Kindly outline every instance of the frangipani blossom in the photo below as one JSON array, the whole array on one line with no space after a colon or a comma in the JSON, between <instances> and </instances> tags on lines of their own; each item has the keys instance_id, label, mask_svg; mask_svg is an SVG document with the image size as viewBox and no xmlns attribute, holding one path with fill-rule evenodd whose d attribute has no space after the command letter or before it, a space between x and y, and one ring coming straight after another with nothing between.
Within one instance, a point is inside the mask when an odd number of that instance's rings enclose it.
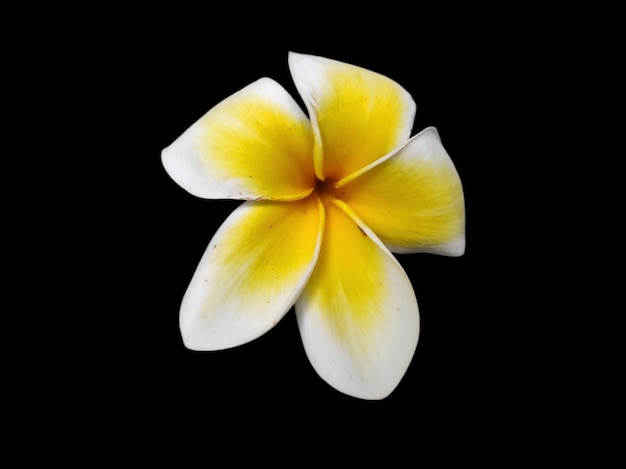
<instances>
[{"instance_id":1,"label":"frangipani blossom","mask_svg":"<svg viewBox=\"0 0 626 469\"><path fill-rule=\"evenodd\" d=\"M279 83L264 77L217 104L162 152L162 162L169 175L188 192L201 198L245 200L218 229L200 262L183 299L180 314L180 327L185 347L195 350L217 350L241 345L266 333L294 306L306 354L320 377L341 392L364 399L382 399L392 392L404 376L416 349L419 333L418 306L410 280L392 253L426 252L458 257L465 251L465 220L463 191L457 171L441 143L436 129L430 127L409 139L415 113L415 102L399 84L375 72L326 58L289 53L289 67L297 89L305 103L308 117Z\"/></svg>"}]
</instances>

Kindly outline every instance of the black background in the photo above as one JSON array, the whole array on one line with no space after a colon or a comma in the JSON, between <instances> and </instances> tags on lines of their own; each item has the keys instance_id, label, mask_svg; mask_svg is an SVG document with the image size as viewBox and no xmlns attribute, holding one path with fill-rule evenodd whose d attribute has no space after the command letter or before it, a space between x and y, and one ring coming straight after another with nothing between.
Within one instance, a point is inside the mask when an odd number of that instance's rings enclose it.
<instances>
[{"instance_id":1,"label":"black background","mask_svg":"<svg viewBox=\"0 0 626 469\"><path fill-rule=\"evenodd\" d=\"M492 447L504 448L513 460L551 445L551 429L564 414L560 394L550 385L566 366L560 354L542 354L554 336L554 316L561 314L553 280L554 269L540 249L561 239L545 227L562 217L560 200L547 202L539 195L549 178L547 163L537 172L537 159L564 158L550 150L559 133L552 127L548 146L540 145L563 100L560 70L579 49L566 34L552 36L550 20L520 20L519 15L503 14L465 22L461 11L454 26L443 13L373 12L357 19L319 12L288 11L270 21L247 10L244 16L200 10L177 13L166 11L88 16L47 50L69 71L61 88L50 87L56 103L73 114L65 132L55 134L59 148L73 150L54 162L80 172L66 199L75 226L57 252L61 263L69 249L78 253L78 263L55 297L72 308L54 323L62 322L70 332L54 342L66 353L60 360L42 353L38 360L55 373L62 404L55 403L57 420L78 410L77 428L114 424L118 437L131 443L135 435L151 434L168 447L170 434L208 443L218 437L248 442L265 436L279 443L289 436L303 449L315 443L342 445L351 434L367 436L359 444L360 451L383 436L402 437L382 451L403 448L413 452L434 451L443 459L458 454L492 458ZM413 284L420 308L421 334L415 357L399 387L385 400L369 402L345 396L328 386L311 368L302 347L293 310L269 333L242 347L202 354L184 349L178 329L178 311L185 289L210 238L239 202L198 200L171 181L161 165L159 152L215 104L263 75L276 79L299 101L286 64L289 50L325 56L369 68L399 82L416 99L417 111L413 134L430 125L436 126L464 184L467 218L467 251L461 259L419 255L398 255ZM78 288L85 298L78 301L68 293ZM530 431L520 445L519 428ZM544 227L537 244L537 225Z\"/></svg>"},{"instance_id":2,"label":"black background","mask_svg":"<svg viewBox=\"0 0 626 469\"><path fill-rule=\"evenodd\" d=\"M503 158L490 135L502 124L501 104L493 84L512 72L505 60L496 67L497 52L484 49L485 45L455 41L444 45L397 38L381 42L369 36L362 45L347 39L318 44L310 38L257 39L213 49L212 39L195 34L158 49L160 67L141 77L148 83L135 83L143 105L131 109L137 112L138 147L136 152L117 156L142 169L127 183L140 186L142 195L131 216L131 226L141 228L125 234L136 242L135 256L145 256L145 266L136 274L144 288L134 306L118 317L136 328L130 341L136 363L129 371L134 379L143 373L148 387L167 386L163 399L181 399L198 418L207 418L222 405L280 412L294 406L293 412L318 413L336 409L370 416L388 412L401 414L404 421L421 421L428 416L445 419L479 415L495 401L501 401L511 386L511 369L521 365L501 348L508 347L510 301L505 301L507 280L495 277L497 256L506 255L497 244L507 230L507 207L495 195L499 187L498 160ZM217 353L194 353L183 348L178 329L178 309L183 293L210 238L238 202L198 200L184 191L169 178L160 165L159 152L214 104L261 76L273 77L297 97L287 66L288 50L321 55L361 65L391 77L403 85L416 100L418 109L414 133L429 125L435 125L463 180L467 202L467 255L457 259L420 255L398 256L414 286L421 310L422 334L413 363L398 389L383 402L366 403L340 394L324 383L310 366L301 345L293 309L274 330L250 344ZM140 64L145 51L135 52Z\"/></svg>"}]
</instances>

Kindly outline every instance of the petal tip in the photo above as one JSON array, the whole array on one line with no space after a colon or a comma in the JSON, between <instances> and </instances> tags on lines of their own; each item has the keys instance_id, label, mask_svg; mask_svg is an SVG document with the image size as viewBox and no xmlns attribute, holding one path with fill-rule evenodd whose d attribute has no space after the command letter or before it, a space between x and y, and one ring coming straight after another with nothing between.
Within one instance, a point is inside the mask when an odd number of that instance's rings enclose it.
<instances>
[{"instance_id":1,"label":"petal tip","mask_svg":"<svg viewBox=\"0 0 626 469\"><path fill-rule=\"evenodd\" d=\"M465 253L466 246L466 242L465 233L459 235L455 238L433 249L432 253L449 257L462 257Z\"/></svg>"},{"instance_id":2,"label":"petal tip","mask_svg":"<svg viewBox=\"0 0 626 469\"><path fill-rule=\"evenodd\" d=\"M460 257L465 254L466 246L466 240L465 235L462 235L448 244L447 249L448 255L451 257Z\"/></svg>"},{"instance_id":3,"label":"petal tip","mask_svg":"<svg viewBox=\"0 0 626 469\"><path fill-rule=\"evenodd\" d=\"M299 61L304 60L311 55L293 51L288 51L288 62L290 63L294 61Z\"/></svg>"},{"instance_id":4,"label":"petal tip","mask_svg":"<svg viewBox=\"0 0 626 469\"><path fill-rule=\"evenodd\" d=\"M319 57L306 54L289 51L288 56L288 66L292 77L297 86L304 86L304 82L302 78L312 73L315 73L315 69L311 69L311 64L317 60L321 60L321 58ZM298 90L303 92L305 88L303 88Z\"/></svg>"},{"instance_id":5,"label":"petal tip","mask_svg":"<svg viewBox=\"0 0 626 469\"><path fill-rule=\"evenodd\" d=\"M171 145L164 148L161 152L160 156L162 165L167 174L175 181L176 171L174 162L173 153Z\"/></svg>"},{"instance_id":6,"label":"petal tip","mask_svg":"<svg viewBox=\"0 0 626 469\"><path fill-rule=\"evenodd\" d=\"M180 332L183 344L186 349L193 351L210 351L215 350L215 347L210 346L210 344L200 336L194 328L190 327L182 322L181 321L180 328Z\"/></svg>"},{"instance_id":7,"label":"petal tip","mask_svg":"<svg viewBox=\"0 0 626 469\"><path fill-rule=\"evenodd\" d=\"M183 334L181 330L181 335L183 344L186 349L193 351L207 351L208 349L199 345L200 344L196 344L193 337L187 334Z\"/></svg>"}]
</instances>

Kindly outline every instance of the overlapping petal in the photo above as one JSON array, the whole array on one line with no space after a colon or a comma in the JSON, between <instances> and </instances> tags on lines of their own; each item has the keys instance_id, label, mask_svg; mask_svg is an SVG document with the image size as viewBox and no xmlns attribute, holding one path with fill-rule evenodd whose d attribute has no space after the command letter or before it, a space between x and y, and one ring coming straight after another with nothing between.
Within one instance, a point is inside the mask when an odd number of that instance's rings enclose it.
<instances>
[{"instance_id":1,"label":"overlapping petal","mask_svg":"<svg viewBox=\"0 0 626 469\"><path fill-rule=\"evenodd\" d=\"M412 98L400 85L383 75L352 65L321 57L293 53L289 55L290 70L297 88L302 97L309 112L315 138L314 156L316 173L319 179L337 180L369 164L404 143L409 137L415 113L415 104Z\"/></svg>"},{"instance_id":2,"label":"overlapping petal","mask_svg":"<svg viewBox=\"0 0 626 469\"><path fill-rule=\"evenodd\" d=\"M312 152L313 141L310 123L307 117L290 95L276 82L268 78L262 78L224 100L209 111L162 152L162 161L169 175L180 185L194 195L205 198L295 200L306 196L312 191L315 181Z\"/></svg>"},{"instance_id":3,"label":"overlapping petal","mask_svg":"<svg viewBox=\"0 0 626 469\"><path fill-rule=\"evenodd\" d=\"M414 137L396 153L375 163L361 174L342 185L339 191L341 197L393 252L427 252L451 256L461 256L465 249L465 214L463 190L459 176L435 129L431 127L426 129Z\"/></svg>"},{"instance_id":4,"label":"overlapping petal","mask_svg":"<svg viewBox=\"0 0 626 469\"><path fill-rule=\"evenodd\" d=\"M258 337L274 326L293 305L310 276L319 252L324 223L324 211L316 197L310 197L299 201L289 202L247 202L236 209L220 228L211 241L195 273L182 302L180 317L180 327L185 347L196 350L217 350L242 344Z\"/></svg>"},{"instance_id":5,"label":"overlapping petal","mask_svg":"<svg viewBox=\"0 0 626 469\"><path fill-rule=\"evenodd\" d=\"M409 365L417 344L419 332L418 307L410 281L401 267L391 254L367 227L357 224L349 208L339 201L327 202L324 240L316 268L296 305L297 319L306 352L313 366L322 378L337 389L352 396L368 399L381 399L388 395L398 384Z\"/></svg>"}]
</instances>

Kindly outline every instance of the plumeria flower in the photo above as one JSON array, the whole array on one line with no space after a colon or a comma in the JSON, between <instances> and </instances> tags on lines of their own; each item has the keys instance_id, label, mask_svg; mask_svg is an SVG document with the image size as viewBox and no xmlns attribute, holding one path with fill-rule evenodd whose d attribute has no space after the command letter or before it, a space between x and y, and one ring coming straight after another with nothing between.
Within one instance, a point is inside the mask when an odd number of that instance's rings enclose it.
<instances>
[{"instance_id":1,"label":"plumeria flower","mask_svg":"<svg viewBox=\"0 0 626 469\"><path fill-rule=\"evenodd\" d=\"M457 172L434 127L427 128L409 140L416 108L413 99L399 84L384 76L356 66L321 57L289 53L290 72L308 111L308 117L281 85L269 78L260 79L217 104L162 152L163 165L172 179L193 195L209 199L234 199L245 200L224 222L210 242L184 296L180 313L180 328L184 344L188 349L206 351L234 347L256 339L277 324L293 305L305 351L314 368L325 381L343 393L365 399L382 399L392 392L405 374L416 348L419 334L419 309L410 279L392 253L425 252L458 257L465 251L465 219L463 189Z\"/></svg>"}]
</instances>

